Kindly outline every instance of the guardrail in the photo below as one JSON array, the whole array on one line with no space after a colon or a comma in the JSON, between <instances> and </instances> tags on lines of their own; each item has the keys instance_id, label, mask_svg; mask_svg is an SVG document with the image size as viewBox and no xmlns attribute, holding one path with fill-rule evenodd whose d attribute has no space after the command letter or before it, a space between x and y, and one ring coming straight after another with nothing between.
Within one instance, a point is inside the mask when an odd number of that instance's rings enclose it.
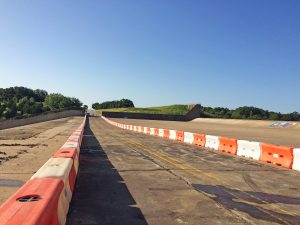
<instances>
[{"instance_id":1,"label":"guardrail","mask_svg":"<svg viewBox=\"0 0 300 225\"><path fill-rule=\"evenodd\" d=\"M30 180L23 185L19 190L0 206L0 225L64 225L66 222L66 217L69 209L69 205L73 194L76 178L78 172L80 148L82 141L84 129L86 121L86 116L82 123L72 134L64 145L32 176Z\"/></svg>"},{"instance_id":2,"label":"guardrail","mask_svg":"<svg viewBox=\"0 0 300 225\"><path fill-rule=\"evenodd\" d=\"M111 124L120 128L149 135L166 138L172 140L179 142L183 142L189 144L201 147L205 147L228 154L247 158L260 161L260 162L300 171L300 148L289 147L245 140L238 140L234 138L231 138L194 133L160 128L151 128L147 127L123 124L112 121L102 116L105 121Z\"/></svg>"}]
</instances>

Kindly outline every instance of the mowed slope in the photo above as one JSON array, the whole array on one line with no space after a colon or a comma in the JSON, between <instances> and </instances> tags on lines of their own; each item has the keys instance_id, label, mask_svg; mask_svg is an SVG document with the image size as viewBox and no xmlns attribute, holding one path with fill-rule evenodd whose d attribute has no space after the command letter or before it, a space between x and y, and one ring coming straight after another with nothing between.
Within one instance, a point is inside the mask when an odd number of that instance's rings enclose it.
<instances>
[{"instance_id":1,"label":"mowed slope","mask_svg":"<svg viewBox=\"0 0 300 225\"><path fill-rule=\"evenodd\" d=\"M159 225L200 224L300 224L300 194L298 190L300 185L300 172L272 167L258 162L231 156L214 151L207 150L188 145L125 130L115 127L98 118L90 118L90 127L87 128L83 142L80 159L80 168L76 187L67 224L114 224L118 225L147 224Z\"/></svg>"},{"instance_id":2,"label":"mowed slope","mask_svg":"<svg viewBox=\"0 0 300 225\"><path fill-rule=\"evenodd\" d=\"M242 140L246 140L264 142L273 144L277 144L289 146L300 147L300 140L299 136L300 132L300 126L298 123L296 126L288 128L270 128L270 125L275 122L271 121L243 120L210 119L197 119L193 121L189 122L158 121L154 120L145 120L123 119L116 119L112 118L113 121L119 122L125 124L138 125L152 127L171 129L180 130L191 132L207 134L212 135L229 137L236 138Z\"/></svg>"},{"instance_id":3,"label":"mowed slope","mask_svg":"<svg viewBox=\"0 0 300 225\"><path fill-rule=\"evenodd\" d=\"M73 131L75 129L79 126L82 121L82 117L72 117L40 123L14 128L3 130L0 131L0 204L1 204L21 187L50 157L54 153L62 146Z\"/></svg>"}]
</instances>

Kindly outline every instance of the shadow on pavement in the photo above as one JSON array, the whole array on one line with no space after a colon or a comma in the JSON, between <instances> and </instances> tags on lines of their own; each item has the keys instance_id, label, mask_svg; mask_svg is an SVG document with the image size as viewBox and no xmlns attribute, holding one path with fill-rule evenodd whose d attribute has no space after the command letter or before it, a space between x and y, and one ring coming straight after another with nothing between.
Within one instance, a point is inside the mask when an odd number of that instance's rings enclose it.
<instances>
[{"instance_id":1,"label":"shadow on pavement","mask_svg":"<svg viewBox=\"0 0 300 225\"><path fill-rule=\"evenodd\" d=\"M102 225L148 225L140 209L133 206L136 204L121 176L111 163L94 134L90 127L89 120L87 119L80 156L80 166L75 189L67 220L67 225Z\"/></svg>"},{"instance_id":2,"label":"shadow on pavement","mask_svg":"<svg viewBox=\"0 0 300 225\"><path fill-rule=\"evenodd\" d=\"M244 212L250 215L251 217L267 221L276 222L280 224L300 224L300 216L296 215L290 215L287 211L289 210L280 210L279 207L273 207L274 211L264 208L262 206L274 203L278 203L290 205L300 205L300 198L296 198L278 195L269 194L260 192L245 191L245 192L238 190L227 188L223 186L219 185L215 186L211 185L193 184L193 186L198 192L204 193L208 195L217 202L221 204L227 208Z\"/></svg>"}]
</instances>

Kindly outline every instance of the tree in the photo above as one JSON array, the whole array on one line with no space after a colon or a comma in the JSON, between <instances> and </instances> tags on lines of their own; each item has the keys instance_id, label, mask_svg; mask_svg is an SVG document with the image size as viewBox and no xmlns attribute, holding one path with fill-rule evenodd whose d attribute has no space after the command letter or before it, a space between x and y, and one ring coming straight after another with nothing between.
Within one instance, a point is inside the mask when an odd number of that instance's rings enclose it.
<instances>
[{"instance_id":1,"label":"tree","mask_svg":"<svg viewBox=\"0 0 300 225\"><path fill-rule=\"evenodd\" d=\"M100 104L98 103L94 103L93 105L92 103L92 108L96 110L99 109L100 109Z\"/></svg>"},{"instance_id":2,"label":"tree","mask_svg":"<svg viewBox=\"0 0 300 225\"><path fill-rule=\"evenodd\" d=\"M22 87L11 87L9 88L0 88L0 118L9 118L16 117L21 118L29 115L41 113L45 111L74 107L79 108L83 104L76 98L72 98L66 97L60 94L52 94L49 98L47 91L40 89L33 90L28 88Z\"/></svg>"},{"instance_id":3,"label":"tree","mask_svg":"<svg viewBox=\"0 0 300 225\"><path fill-rule=\"evenodd\" d=\"M125 108L134 107L134 105L132 101L128 99L122 99L118 101L117 100L113 101L108 101L100 103L96 103L92 104L92 108L95 109L101 109L118 108Z\"/></svg>"},{"instance_id":4,"label":"tree","mask_svg":"<svg viewBox=\"0 0 300 225\"><path fill-rule=\"evenodd\" d=\"M77 108L82 106L82 103L76 98L72 98L63 96L62 94L54 93L55 94L50 94L46 96L44 103L44 107L46 107L53 111L56 110L65 109L63 108L77 107Z\"/></svg>"},{"instance_id":5,"label":"tree","mask_svg":"<svg viewBox=\"0 0 300 225\"><path fill-rule=\"evenodd\" d=\"M44 90L38 89L37 88L34 92L36 96L35 100L38 102L43 102L48 94L48 92Z\"/></svg>"}]
</instances>

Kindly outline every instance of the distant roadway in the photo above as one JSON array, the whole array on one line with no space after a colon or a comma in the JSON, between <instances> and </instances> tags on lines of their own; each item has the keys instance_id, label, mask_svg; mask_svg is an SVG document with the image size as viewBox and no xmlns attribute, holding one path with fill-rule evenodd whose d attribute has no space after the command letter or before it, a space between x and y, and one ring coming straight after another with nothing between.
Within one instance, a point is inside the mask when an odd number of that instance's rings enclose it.
<instances>
[{"instance_id":1,"label":"distant roadway","mask_svg":"<svg viewBox=\"0 0 300 225\"><path fill-rule=\"evenodd\" d=\"M76 187L68 217L67 224L128 225L140 225L151 224L156 225L211 224L300 224L300 172L265 165L255 161L227 155L211 150L203 149L189 145L133 132L114 127L100 118L90 118L86 129L80 156L80 167ZM128 120L114 120L135 124L166 128L186 128L186 123ZM265 140L275 141L277 133L274 140L271 135ZM285 142L281 140L276 141L280 144ZM262 138L260 133L255 138ZM193 124L190 131L194 129Z\"/></svg>"}]
</instances>

